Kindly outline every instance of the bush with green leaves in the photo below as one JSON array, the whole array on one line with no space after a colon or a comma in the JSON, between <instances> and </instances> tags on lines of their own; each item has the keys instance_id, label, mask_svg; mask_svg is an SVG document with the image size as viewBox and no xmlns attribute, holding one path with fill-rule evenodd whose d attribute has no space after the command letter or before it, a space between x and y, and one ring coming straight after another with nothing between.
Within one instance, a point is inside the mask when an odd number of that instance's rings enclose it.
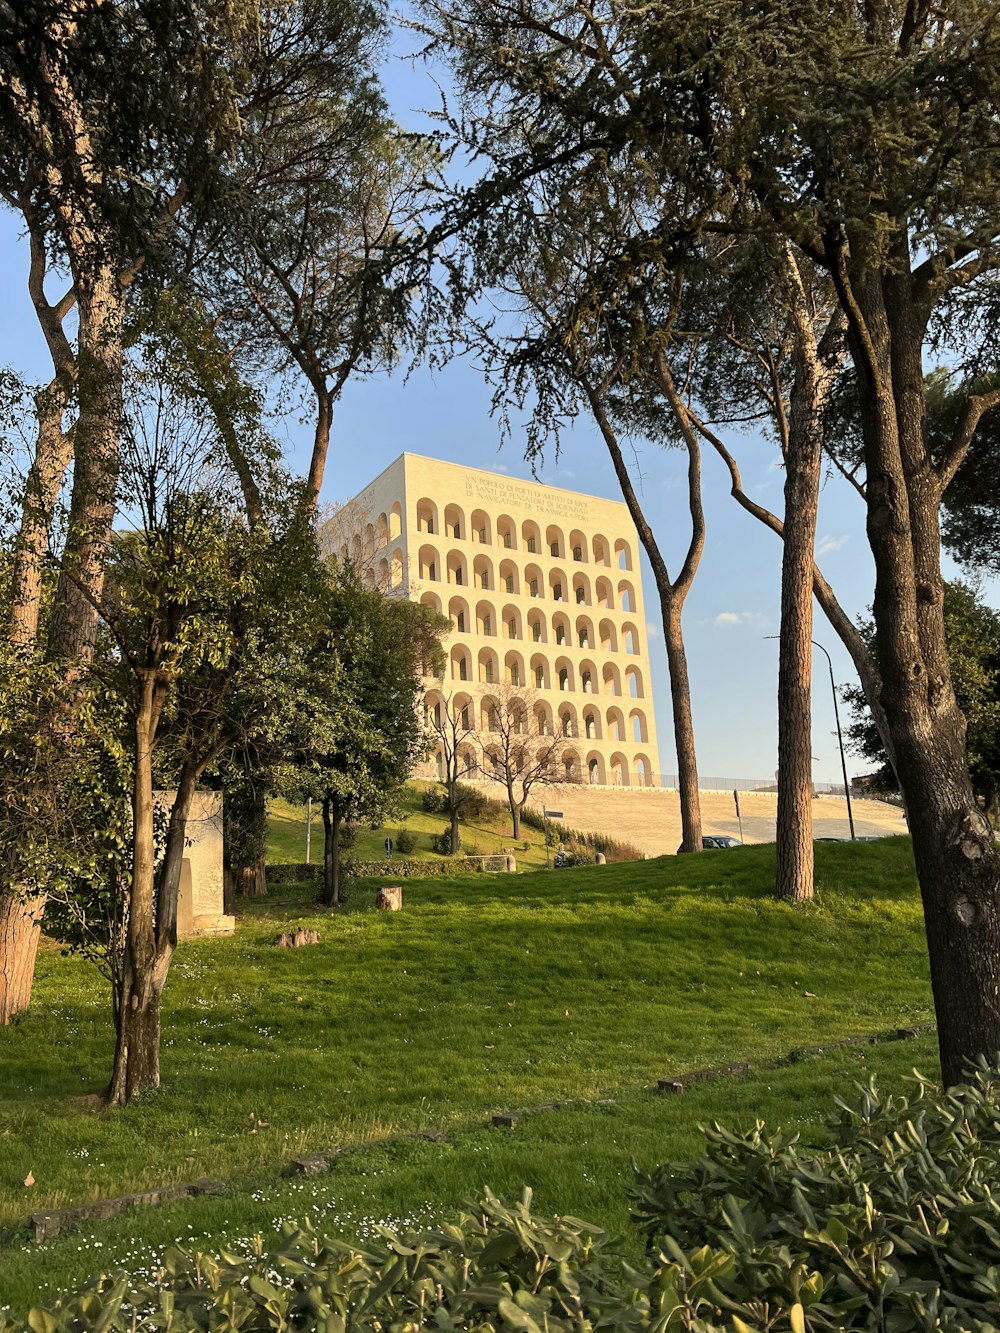
<instances>
[{"instance_id":1,"label":"bush with green leaves","mask_svg":"<svg viewBox=\"0 0 1000 1333\"><path fill-rule=\"evenodd\" d=\"M1000 1089L997 1072L982 1062L967 1072L968 1084L945 1091L918 1076L914 1095L881 1098L873 1079L853 1105L838 1099L839 1113L829 1124L833 1142L823 1149L803 1148L792 1130L768 1132L761 1122L748 1134L734 1134L716 1125L705 1131L708 1149L693 1165L666 1165L638 1174L630 1193L634 1216L653 1249L706 1246L731 1254L735 1266L723 1283L728 1294L761 1310L787 1310L801 1301L805 1328L817 1333L850 1328L893 1333L932 1329L960 1333L994 1333L1000 1325L1000 1200L996 1188L1000 1159Z\"/></svg>"},{"instance_id":2,"label":"bush with green leaves","mask_svg":"<svg viewBox=\"0 0 1000 1333\"><path fill-rule=\"evenodd\" d=\"M456 1221L398 1235L383 1229L377 1242L360 1247L287 1223L276 1249L214 1256L171 1248L152 1282L108 1274L87 1290L28 1316L34 1333L119 1333L139 1327L182 1333L218 1329L409 1333L736 1333L824 1333L865 1329L875 1333L994 1333L1000 1325L1000 1203L993 1194L1000 1157L1000 1076L983 1063L969 1073L968 1085L945 1092L919 1077L914 1096L881 1098L872 1080L852 1105L841 1101L824 1148L802 1148L794 1132L706 1130L707 1150L695 1163L638 1171L630 1193L635 1219L647 1239L646 1255L638 1261L614 1248L603 1231L574 1217L548 1218L532 1214L530 1190L513 1207L492 1195L462 1211ZM19 1333L21 1328L0 1316L0 1333Z\"/></svg>"},{"instance_id":3,"label":"bush with green leaves","mask_svg":"<svg viewBox=\"0 0 1000 1333\"><path fill-rule=\"evenodd\" d=\"M401 826L396 832L394 837L395 851L401 855L408 855L416 848L418 839L417 835L414 831Z\"/></svg>"},{"instance_id":4,"label":"bush with green leaves","mask_svg":"<svg viewBox=\"0 0 1000 1333\"><path fill-rule=\"evenodd\" d=\"M451 839L450 830L447 828L430 836L430 846L433 853L443 856L451 856Z\"/></svg>"},{"instance_id":5,"label":"bush with green leaves","mask_svg":"<svg viewBox=\"0 0 1000 1333\"><path fill-rule=\"evenodd\" d=\"M573 1217L547 1218L531 1213L529 1190L518 1205L508 1206L492 1195L465 1210L454 1223L398 1236L383 1230L379 1241L363 1248L317 1234L311 1227L286 1225L277 1249L248 1257L225 1252L214 1257L174 1247L165 1254L159 1280L131 1285L126 1277L106 1276L88 1291L63 1300L50 1311L33 1310L28 1321L34 1333L118 1333L138 1327L181 1333L230 1328L255 1333L273 1330L381 1330L385 1333L457 1333L461 1330L520 1333L634 1333L689 1330L721 1333L725 1325L711 1321L720 1312L713 1280L733 1265L728 1255L702 1253L632 1269L612 1252L606 1233ZM16 1329L0 1315L0 1333Z\"/></svg>"},{"instance_id":6,"label":"bush with green leaves","mask_svg":"<svg viewBox=\"0 0 1000 1333\"><path fill-rule=\"evenodd\" d=\"M443 786L426 787L421 793L421 807L425 813L434 814L439 814L445 811L447 807L447 795Z\"/></svg>"},{"instance_id":7,"label":"bush with green leaves","mask_svg":"<svg viewBox=\"0 0 1000 1333\"><path fill-rule=\"evenodd\" d=\"M269 885L274 886L281 884L302 883L318 883L322 878L323 867L321 861L308 863L268 863L266 869L267 880Z\"/></svg>"}]
</instances>

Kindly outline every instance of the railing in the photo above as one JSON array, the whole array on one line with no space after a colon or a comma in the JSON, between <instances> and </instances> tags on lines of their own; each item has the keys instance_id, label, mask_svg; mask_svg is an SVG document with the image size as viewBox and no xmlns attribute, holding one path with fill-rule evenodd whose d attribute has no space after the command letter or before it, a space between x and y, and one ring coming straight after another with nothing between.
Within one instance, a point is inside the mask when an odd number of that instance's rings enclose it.
<instances>
[{"instance_id":1,"label":"railing","mask_svg":"<svg viewBox=\"0 0 1000 1333\"><path fill-rule=\"evenodd\" d=\"M734 790L745 792L777 793L777 779L752 778L729 776L699 775L699 789L703 791L715 791L730 792ZM813 792L817 795L844 795L844 783L813 783ZM679 786L678 774L661 774L653 776L653 785L667 789L675 789ZM852 794L856 791L852 784Z\"/></svg>"},{"instance_id":2,"label":"railing","mask_svg":"<svg viewBox=\"0 0 1000 1333\"><path fill-rule=\"evenodd\" d=\"M506 871L507 858L505 854L495 854L491 855L465 856L461 859L467 863L477 863L476 868L480 871L488 873L502 873Z\"/></svg>"}]
</instances>

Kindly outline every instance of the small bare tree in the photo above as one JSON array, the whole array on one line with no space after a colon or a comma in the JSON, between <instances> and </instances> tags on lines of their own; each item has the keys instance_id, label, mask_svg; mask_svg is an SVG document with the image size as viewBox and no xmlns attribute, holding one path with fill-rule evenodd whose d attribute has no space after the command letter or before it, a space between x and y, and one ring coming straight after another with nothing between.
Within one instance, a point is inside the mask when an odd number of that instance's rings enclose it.
<instances>
[{"instance_id":1,"label":"small bare tree","mask_svg":"<svg viewBox=\"0 0 1000 1333\"><path fill-rule=\"evenodd\" d=\"M477 737L483 756L482 768L485 777L504 785L512 822L512 837L519 840L522 812L534 786L565 780L563 757L567 744L563 737L547 734L541 730L534 707L535 692L506 682L494 688L482 701L488 715L488 731Z\"/></svg>"},{"instance_id":2,"label":"small bare tree","mask_svg":"<svg viewBox=\"0 0 1000 1333\"><path fill-rule=\"evenodd\" d=\"M460 708L453 704L453 697L449 695L434 706L428 713L429 741L431 745L440 744L441 750L443 775L450 826L450 853L455 856L460 849L461 841L459 822L461 810L471 794L470 789L460 786L460 778L469 771L465 761L475 734L474 720L471 703Z\"/></svg>"}]
</instances>

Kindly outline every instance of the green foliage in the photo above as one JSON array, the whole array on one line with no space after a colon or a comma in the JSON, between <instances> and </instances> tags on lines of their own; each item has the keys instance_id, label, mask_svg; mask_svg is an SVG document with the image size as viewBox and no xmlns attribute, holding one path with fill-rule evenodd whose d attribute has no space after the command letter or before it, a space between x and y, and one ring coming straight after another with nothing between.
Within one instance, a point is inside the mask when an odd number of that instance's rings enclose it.
<instances>
[{"instance_id":1,"label":"green foliage","mask_svg":"<svg viewBox=\"0 0 1000 1333\"><path fill-rule=\"evenodd\" d=\"M508 813L506 802L490 797L477 788L465 783L457 782L455 786L456 802L460 804L462 821L471 820L495 821L506 817ZM447 812L448 806L447 791L443 784L425 788L421 795L421 807L427 813L438 814Z\"/></svg>"},{"instance_id":2,"label":"green foliage","mask_svg":"<svg viewBox=\"0 0 1000 1333\"><path fill-rule=\"evenodd\" d=\"M450 829L446 828L437 833L432 835L430 843L432 852L441 856L450 856L452 853L452 845Z\"/></svg>"},{"instance_id":3,"label":"green foliage","mask_svg":"<svg viewBox=\"0 0 1000 1333\"><path fill-rule=\"evenodd\" d=\"M313 861L309 863L267 863L267 880L269 885L318 883L322 879L323 867L321 862Z\"/></svg>"},{"instance_id":4,"label":"green foliage","mask_svg":"<svg viewBox=\"0 0 1000 1333\"><path fill-rule=\"evenodd\" d=\"M803 1308L806 1328L825 1333L843 1329L979 1331L995 1330L1000 1314L1000 1229L993 1187L1000 1161L1000 1093L996 1072L983 1061L968 1071L968 1084L945 1091L919 1076L913 1096L880 1096L873 1078L852 1103L836 1098L840 1111L830 1123L832 1144L819 1150L801 1147L797 1132L756 1125L749 1133L734 1133L716 1124L706 1131L707 1151L692 1164L638 1171L630 1194L636 1220L654 1245L675 1253L675 1247L715 1246L732 1256L733 1266L720 1285L730 1296L758 1310Z\"/></svg>"},{"instance_id":5,"label":"green foliage","mask_svg":"<svg viewBox=\"0 0 1000 1333\"><path fill-rule=\"evenodd\" d=\"M571 1333L594 1326L610 1333L639 1333L642 1329L711 1331L723 1327L711 1318L720 1314L715 1283L732 1269L733 1260L724 1252L665 1257L640 1269L619 1263L602 1229L573 1217L549 1218L531 1212L531 1190L513 1207L488 1192L482 1202L468 1205L455 1221L434 1228L395 1234L387 1229L363 1248L317 1233L311 1225L286 1226L277 1249L245 1259L224 1251L215 1256L175 1246L165 1254L160 1281L131 1284L123 1277L106 1277L95 1288L59 1303L52 1312L33 1310L28 1320L33 1333L101 1333L133 1329L134 1310L180 1333L197 1333L224 1320L226 1327L262 1332L296 1327L341 1330L355 1327L514 1330L518 1333Z\"/></svg>"},{"instance_id":6,"label":"green foliage","mask_svg":"<svg viewBox=\"0 0 1000 1333\"><path fill-rule=\"evenodd\" d=\"M522 823L545 833L547 843L551 847L561 844L565 853L570 857L570 864L588 864L593 862L593 852L600 852L604 854L608 863L640 860L644 859L644 853L634 845L599 832L587 832L574 829L564 824L545 819L541 811L526 807L522 814Z\"/></svg>"},{"instance_id":7,"label":"green foliage","mask_svg":"<svg viewBox=\"0 0 1000 1333\"><path fill-rule=\"evenodd\" d=\"M433 786L424 789L421 794L421 808L425 813L438 814L447 810L447 795L445 789L439 786Z\"/></svg>"},{"instance_id":8,"label":"green foliage","mask_svg":"<svg viewBox=\"0 0 1000 1333\"><path fill-rule=\"evenodd\" d=\"M417 834L405 827L401 827L396 830L394 837L394 850L401 855L405 856L412 852L417 846Z\"/></svg>"},{"instance_id":9,"label":"green foliage","mask_svg":"<svg viewBox=\"0 0 1000 1333\"><path fill-rule=\"evenodd\" d=\"M961 582L944 583L944 616L953 686L968 724L967 748L974 789L990 808L995 808L1000 790L1000 614L981 600L976 588ZM853 712L847 736L854 751L879 766L874 784L887 791L898 789L863 693L858 687L847 686L843 692ZM877 644L872 622L862 622L861 633L873 651Z\"/></svg>"},{"instance_id":10,"label":"green foliage","mask_svg":"<svg viewBox=\"0 0 1000 1333\"><path fill-rule=\"evenodd\" d=\"M326 611L312 656L317 702L322 699L327 725L312 736L304 735L294 757L295 775L288 787L320 795L334 794L344 815L376 825L392 812L400 790L424 744L417 708L423 662L440 651L439 637L447 623L429 607L386 596L366 586L350 564L333 568Z\"/></svg>"},{"instance_id":11,"label":"green foliage","mask_svg":"<svg viewBox=\"0 0 1000 1333\"><path fill-rule=\"evenodd\" d=\"M508 813L507 802L489 796L477 788L464 783L456 783L456 793L461 801L462 820L481 820L485 822L493 822L503 819Z\"/></svg>"},{"instance_id":12,"label":"green foliage","mask_svg":"<svg viewBox=\"0 0 1000 1333\"><path fill-rule=\"evenodd\" d=\"M918 1075L914 1094L881 1096L873 1077L851 1102L838 1098L827 1145L803 1147L799 1132L757 1124L744 1134L713 1124L705 1133L705 1150L693 1163L636 1170L628 1194L648 1251L639 1261L611 1245L607 1232L574 1216L548 1217L532 1212L530 1188L514 1206L487 1190L483 1199L435 1225L397 1231L381 1225L367 1244L353 1244L305 1224L284 1223L277 1245L248 1255L224 1249L215 1254L177 1245L167 1250L155 1282L110 1274L86 1290L28 1316L33 1333L130 1328L134 1314L167 1317L178 1333L213 1327L217 1319L246 1330L359 1326L569 1333L582 1327L617 1333L724 1333L754 1330L992 1333L1000 1316L1000 1231L992 1188L1000 1162L1000 1098L996 1071L981 1061L964 1085L946 1092Z\"/></svg>"},{"instance_id":13,"label":"green foliage","mask_svg":"<svg viewBox=\"0 0 1000 1333\"><path fill-rule=\"evenodd\" d=\"M131 768L122 700L91 677L68 686L59 667L35 656L12 652L9 645L0 648L0 845L4 848L5 889L28 894L38 891L48 893L45 930L73 950L91 958L108 978L117 976L124 918L124 901L129 862Z\"/></svg>"}]
</instances>

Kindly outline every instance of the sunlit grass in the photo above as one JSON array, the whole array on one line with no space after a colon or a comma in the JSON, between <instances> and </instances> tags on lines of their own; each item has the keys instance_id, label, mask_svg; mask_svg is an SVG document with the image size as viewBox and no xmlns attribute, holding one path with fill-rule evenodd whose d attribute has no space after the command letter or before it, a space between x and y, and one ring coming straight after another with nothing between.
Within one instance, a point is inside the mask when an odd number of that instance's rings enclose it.
<instances>
[{"instance_id":1,"label":"sunlit grass","mask_svg":"<svg viewBox=\"0 0 1000 1333\"><path fill-rule=\"evenodd\" d=\"M281 1215L324 1208L350 1226L362 1219L448 1205L486 1183L508 1191L534 1182L541 1207L581 1212L615 1228L625 1223L620 1187L629 1154L669 1157L694 1151L696 1122L707 1115L744 1123L758 1108L773 1118L815 1119L868 1062L899 1076L913 1061L935 1074L933 1042L877 1047L690 1091L670 1105L647 1091L658 1077L728 1060L765 1058L846 1035L925 1023L932 1015L919 901L908 841L817 847L817 901L797 908L772 901L773 847L522 876L469 876L406 882L402 914L374 913L372 883L352 882L348 911L324 914L304 890L280 887L241 916L236 937L182 943L164 998L163 1089L109 1115L77 1099L99 1089L109 1074L113 1043L106 987L91 966L48 948L41 956L33 1007L1 1033L0 1227L14 1228L29 1212L199 1176L221 1177L233 1191L227 1199L190 1202L109 1225L95 1233L108 1248L135 1234L147 1248L173 1240L177 1228L249 1234ZM0 1254L0 1292L27 1301L32 1284L69 1282L95 1266L74 1235L25 1252L19 1234ZM412 1143L350 1156L320 1185L278 1184L281 1163L304 1151L359 1144L430 1126L447 1132L448 1143ZM576 1110L527 1119L509 1136L483 1128L491 1112L573 1097L618 1099L614 1111ZM274 950L273 939L292 922L318 928L321 944L297 950Z\"/></svg>"},{"instance_id":2,"label":"sunlit grass","mask_svg":"<svg viewBox=\"0 0 1000 1333\"><path fill-rule=\"evenodd\" d=\"M415 834L417 841L413 850L404 854L407 859L439 862L442 858L431 850L431 839L449 826L443 815L426 813L421 806L421 792L435 783L411 781L400 793L400 813L377 829L359 825L355 843L344 852L345 857L365 861L384 860L386 835L397 841L398 829L403 828ZM494 820L463 819L460 826L465 854L494 855L514 847L519 869L541 868L546 862L544 840L541 832L522 824L521 838L514 843L509 818L505 816ZM303 863L306 858L307 808L276 799L269 804L270 819L267 858L273 864ZM323 860L323 829L320 809L315 803L312 808L311 861L317 864ZM503 798L500 786L488 794L497 799Z\"/></svg>"}]
</instances>

